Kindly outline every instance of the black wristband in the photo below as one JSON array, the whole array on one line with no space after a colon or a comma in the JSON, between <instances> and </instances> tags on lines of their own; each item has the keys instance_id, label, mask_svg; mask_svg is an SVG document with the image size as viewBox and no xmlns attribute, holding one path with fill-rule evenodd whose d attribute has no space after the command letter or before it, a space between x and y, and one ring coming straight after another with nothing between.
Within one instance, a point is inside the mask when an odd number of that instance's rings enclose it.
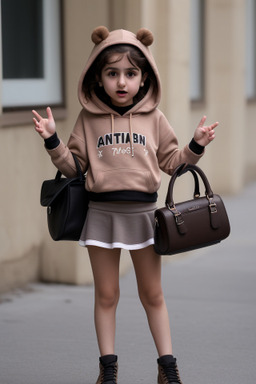
<instances>
[{"instance_id":1,"label":"black wristband","mask_svg":"<svg viewBox=\"0 0 256 384\"><path fill-rule=\"evenodd\" d=\"M193 137L190 143L189 142L189 147L191 151L192 151L198 155L200 155L204 152L204 148L206 147L202 146L195 141Z\"/></svg>"},{"instance_id":2,"label":"black wristband","mask_svg":"<svg viewBox=\"0 0 256 384\"><path fill-rule=\"evenodd\" d=\"M56 148L60 143L60 141L58 137L56 131L52 136L44 140L45 142L45 146L46 148L51 150L52 149Z\"/></svg>"}]
</instances>

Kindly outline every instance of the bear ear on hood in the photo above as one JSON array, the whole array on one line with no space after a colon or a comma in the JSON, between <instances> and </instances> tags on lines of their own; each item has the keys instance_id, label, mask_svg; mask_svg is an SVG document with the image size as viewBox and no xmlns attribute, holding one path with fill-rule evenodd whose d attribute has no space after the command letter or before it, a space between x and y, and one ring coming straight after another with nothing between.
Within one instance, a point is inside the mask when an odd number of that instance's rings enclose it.
<instances>
[{"instance_id":1,"label":"bear ear on hood","mask_svg":"<svg viewBox=\"0 0 256 384\"><path fill-rule=\"evenodd\" d=\"M153 34L149 30L145 28L141 28L137 33L136 37L142 44L146 46L150 46L153 42Z\"/></svg>"},{"instance_id":2,"label":"bear ear on hood","mask_svg":"<svg viewBox=\"0 0 256 384\"><path fill-rule=\"evenodd\" d=\"M100 26L96 28L95 28L93 32L92 33L91 38L94 44L98 44L102 42L104 40L109 36L109 30L104 26Z\"/></svg>"}]
</instances>

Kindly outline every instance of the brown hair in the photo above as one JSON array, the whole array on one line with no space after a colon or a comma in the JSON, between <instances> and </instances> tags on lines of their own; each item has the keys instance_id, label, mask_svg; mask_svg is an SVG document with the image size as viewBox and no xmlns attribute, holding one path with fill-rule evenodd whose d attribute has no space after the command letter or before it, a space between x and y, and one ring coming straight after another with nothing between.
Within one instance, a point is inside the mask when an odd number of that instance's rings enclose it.
<instances>
[{"instance_id":1,"label":"brown hair","mask_svg":"<svg viewBox=\"0 0 256 384\"><path fill-rule=\"evenodd\" d=\"M105 92L103 87L99 87L99 83L101 76L101 72L105 65L111 63L111 57L115 54L120 54L120 61L123 55L123 54L127 54L128 59L131 63L133 65L141 69L142 73L142 77L147 72L147 77L144 83L144 87L141 87L134 99L135 104L142 99L148 90L151 83L156 88L156 78L153 71L146 58L141 51L137 48L131 45L127 44L121 44L117 45L113 45L103 50L94 61L91 66L88 70L84 78L82 88L86 98L91 99L93 90L101 100L106 103L110 101L109 97Z\"/></svg>"}]
</instances>

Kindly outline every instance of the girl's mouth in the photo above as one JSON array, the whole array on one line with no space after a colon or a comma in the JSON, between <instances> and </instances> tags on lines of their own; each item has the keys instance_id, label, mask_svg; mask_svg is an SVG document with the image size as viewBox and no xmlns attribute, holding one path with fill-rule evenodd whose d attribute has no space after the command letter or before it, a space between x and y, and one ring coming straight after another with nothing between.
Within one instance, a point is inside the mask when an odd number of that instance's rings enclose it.
<instances>
[{"instance_id":1,"label":"girl's mouth","mask_svg":"<svg viewBox=\"0 0 256 384\"><path fill-rule=\"evenodd\" d=\"M125 91L120 90L116 92L118 93L116 94L121 95L125 95L128 93Z\"/></svg>"}]
</instances>

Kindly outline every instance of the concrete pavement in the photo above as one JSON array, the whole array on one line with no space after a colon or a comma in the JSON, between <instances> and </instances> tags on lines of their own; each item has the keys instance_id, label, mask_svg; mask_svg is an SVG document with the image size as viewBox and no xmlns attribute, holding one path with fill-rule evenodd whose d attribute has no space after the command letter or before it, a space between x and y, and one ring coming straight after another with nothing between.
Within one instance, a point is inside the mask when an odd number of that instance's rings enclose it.
<instances>
[{"instance_id":1,"label":"concrete pavement","mask_svg":"<svg viewBox=\"0 0 256 384\"><path fill-rule=\"evenodd\" d=\"M171 258L171 263L163 263L163 285L170 316L174 351L184 384L250 384L256 382L256 229L255 221L256 213L256 184L251 184L240 196L223 198L231 221L232 232L230 237L219 245L175 257L165 257L164 260ZM94 384L98 373L98 354L93 323L93 287L80 287L56 285L32 284L26 291L18 291L1 297L0 312L0 384ZM136 282L133 271L121 278L121 297L117 315L117 331L116 350L119 357L119 384L141 383L156 384L156 351L148 329L144 312L137 297Z\"/></svg>"}]
</instances>

